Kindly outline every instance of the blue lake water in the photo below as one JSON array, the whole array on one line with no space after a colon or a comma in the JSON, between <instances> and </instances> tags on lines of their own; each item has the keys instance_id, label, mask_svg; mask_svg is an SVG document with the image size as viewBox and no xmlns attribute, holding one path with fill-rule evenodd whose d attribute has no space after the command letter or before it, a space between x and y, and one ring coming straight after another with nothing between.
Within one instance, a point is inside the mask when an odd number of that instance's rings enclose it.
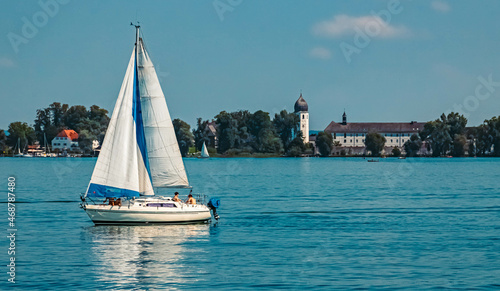
<instances>
[{"instance_id":1,"label":"blue lake water","mask_svg":"<svg viewBox=\"0 0 500 291\"><path fill-rule=\"evenodd\" d=\"M148 226L94 226L79 205L79 194L85 191L96 159L26 159L0 158L1 221L5 234L0 240L2 273L0 288L37 289L229 289L234 290L262 288L267 289L445 289L500 289L500 159L381 159L379 163L371 163L359 158L295 158L185 160L191 184L200 192L221 198L220 220L217 224ZM7 180L10 175L16 177L16 200L24 202L16 205L16 284L7 283L8 245L7 232Z\"/></svg>"}]
</instances>

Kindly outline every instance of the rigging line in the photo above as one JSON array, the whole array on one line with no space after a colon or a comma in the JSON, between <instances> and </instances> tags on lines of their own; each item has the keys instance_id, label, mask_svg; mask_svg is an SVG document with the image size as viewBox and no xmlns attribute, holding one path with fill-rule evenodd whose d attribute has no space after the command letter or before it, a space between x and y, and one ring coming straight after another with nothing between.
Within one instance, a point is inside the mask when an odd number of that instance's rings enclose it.
<instances>
[{"instance_id":1,"label":"rigging line","mask_svg":"<svg viewBox=\"0 0 500 291\"><path fill-rule=\"evenodd\" d=\"M150 107L152 110L155 124L161 140L163 147L168 154L166 143L161 133L159 124L158 123L157 115L155 109L152 105L151 100L153 98L162 98L160 97L151 97L157 95L151 95L146 85L145 87L144 85L147 96L150 96ZM152 63L151 59L148 54L144 43L144 38L143 41L140 41L141 45L142 57L147 59L151 64L149 66L153 69L158 83L161 90L161 85L156 75L156 71L154 66ZM178 177L182 176L181 170L173 163L172 159L168 159L172 167L175 171ZM173 143L170 145L176 145L180 156L180 150L177 143ZM182 167L186 173L186 169L183 162L181 156ZM188 179L182 179L185 183L189 185ZM144 71L144 65L142 69ZM173 123L172 128L173 130ZM165 103L166 106L166 100ZM167 109L168 111L168 106Z\"/></svg>"}]
</instances>

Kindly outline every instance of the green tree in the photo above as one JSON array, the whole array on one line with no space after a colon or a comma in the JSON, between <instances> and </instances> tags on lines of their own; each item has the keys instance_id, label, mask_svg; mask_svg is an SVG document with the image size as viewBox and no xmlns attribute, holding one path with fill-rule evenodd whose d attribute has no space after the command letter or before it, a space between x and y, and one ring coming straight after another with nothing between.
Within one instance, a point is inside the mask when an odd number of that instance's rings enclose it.
<instances>
[{"instance_id":1,"label":"green tree","mask_svg":"<svg viewBox=\"0 0 500 291\"><path fill-rule=\"evenodd\" d=\"M55 102L46 107L48 108L38 109L36 113L36 118L34 122L34 126L35 132L37 139L40 143L43 143L44 135L46 136L48 143L65 127L63 119L68 109L68 104L63 104Z\"/></svg>"},{"instance_id":2,"label":"green tree","mask_svg":"<svg viewBox=\"0 0 500 291\"><path fill-rule=\"evenodd\" d=\"M500 116L496 117L494 117L489 120L485 121L488 125L488 135L491 143L493 147L493 155L499 157L500 155Z\"/></svg>"},{"instance_id":3,"label":"green tree","mask_svg":"<svg viewBox=\"0 0 500 291\"><path fill-rule=\"evenodd\" d=\"M299 156L303 154L306 150L307 146L304 144L303 140L303 136L301 131L299 131L296 137L290 142L288 152L287 150L287 155L290 156Z\"/></svg>"},{"instance_id":4,"label":"green tree","mask_svg":"<svg viewBox=\"0 0 500 291\"><path fill-rule=\"evenodd\" d=\"M266 153L271 153L280 152L281 147L281 143L278 136L276 134L268 113L261 110L259 110L249 116L247 124L248 131L252 138L251 144L255 151Z\"/></svg>"},{"instance_id":5,"label":"green tree","mask_svg":"<svg viewBox=\"0 0 500 291\"><path fill-rule=\"evenodd\" d=\"M453 112L447 115L443 113L439 119L426 123L423 130L420 132L421 139L427 141L430 145L432 149L432 155L435 156L445 155L449 152L453 152L455 136L464 134L467 120L464 116ZM460 142L456 145L460 147ZM460 152L460 149L456 150Z\"/></svg>"},{"instance_id":6,"label":"green tree","mask_svg":"<svg viewBox=\"0 0 500 291\"><path fill-rule=\"evenodd\" d=\"M466 128L466 132L465 135L467 139L467 150L468 154L470 157L477 156L478 152L477 154L476 139L478 128L476 127L468 127L470 128Z\"/></svg>"},{"instance_id":7,"label":"green tree","mask_svg":"<svg viewBox=\"0 0 500 291\"><path fill-rule=\"evenodd\" d=\"M235 129L234 133L235 139L234 147L239 149L248 148L250 143L252 139L251 135L249 132L249 122L252 115L248 110L241 110L234 112L230 113L232 119L234 123Z\"/></svg>"},{"instance_id":8,"label":"green tree","mask_svg":"<svg viewBox=\"0 0 500 291\"><path fill-rule=\"evenodd\" d=\"M189 151L189 147L192 147L194 144L194 139L193 135L190 130L190 125L183 121L179 119L174 119L173 122L174 129L179 147L182 156L185 157Z\"/></svg>"},{"instance_id":9,"label":"green tree","mask_svg":"<svg viewBox=\"0 0 500 291\"><path fill-rule=\"evenodd\" d=\"M64 125L63 118L67 111L69 106L68 104L62 104L58 102L55 102L48 106L51 113L52 122L54 126L59 127Z\"/></svg>"},{"instance_id":10,"label":"green tree","mask_svg":"<svg viewBox=\"0 0 500 291\"><path fill-rule=\"evenodd\" d=\"M207 146L215 146L210 144L210 140L208 136L209 132L208 125L208 120L203 121L202 118L197 118L197 127L192 131L194 138L194 143L197 150L201 150L203 143L205 142Z\"/></svg>"},{"instance_id":11,"label":"green tree","mask_svg":"<svg viewBox=\"0 0 500 291\"><path fill-rule=\"evenodd\" d=\"M500 156L500 116L486 120L479 126L475 129L474 136L476 144L476 151L477 155L482 156L486 156L491 155L496 156Z\"/></svg>"},{"instance_id":12,"label":"green tree","mask_svg":"<svg viewBox=\"0 0 500 291\"><path fill-rule=\"evenodd\" d=\"M258 151L264 153L280 153L282 149L282 146L281 141L277 135L272 128L265 128L267 129L262 129L259 133L257 140L258 140Z\"/></svg>"},{"instance_id":13,"label":"green tree","mask_svg":"<svg viewBox=\"0 0 500 291\"><path fill-rule=\"evenodd\" d=\"M92 152L92 150L93 140L97 138L96 137L93 133L86 129L84 129L79 131L78 144L78 145L80 149L83 153L88 153Z\"/></svg>"},{"instance_id":14,"label":"green tree","mask_svg":"<svg viewBox=\"0 0 500 291\"><path fill-rule=\"evenodd\" d=\"M422 142L420 138L417 134L413 134L408 141L407 140L403 146L406 153L406 156L413 157L417 156L417 155L419 151L422 146Z\"/></svg>"},{"instance_id":15,"label":"green tree","mask_svg":"<svg viewBox=\"0 0 500 291\"><path fill-rule=\"evenodd\" d=\"M452 155L455 157L461 157L465 155L465 151L467 142L467 138L466 137L464 134L455 134L452 149Z\"/></svg>"},{"instance_id":16,"label":"green tree","mask_svg":"<svg viewBox=\"0 0 500 291\"><path fill-rule=\"evenodd\" d=\"M394 157L398 157L401 156L401 151L398 147L394 147L392 150L392 154Z\"/></svg>"},{"instance_id":17,"label":"green tree","mask_svg":"<svg viewBox=\"0 0 500 291\"><path fill-rule=\"evenodd\" d=\"M432 150L432 156L439 156L445 154L449 150L451 145L452 139L449 133L449 129L448 125L440 120L428 122L424 125L424 128L421 133L421 138L427 142L430 146Z\"/></svg>"},{"instance_id":18,"label":"green tree","mask_svg":"<svg viewBox=\"0 0 500 291\"><path fill-rule=\"evenodd\" d=\"M478 155L481 156L485 156L490 154L494 143L494 138L490 133L490 125L488 120L485 120L481 125L476 128L476 137L475 135L476 143L476 150Z\"/></svg>"},{"instance_id":19,"label":"green tree","mask_svg":"<svg viewBox=\"0 0 500 291\"><path fill-rule=\"evenodd\" d=\"M294 113L289 113L285 110L282 110L279 114L275 114L275 116L273 120L273 124L282 142L285 152L288 152L290 149L292 141L295 137L294 138L295 133L300 132L300 116ZM296 153L297 148L294 152Z\"/></svg>"},{"instance_id":20,"label":"green tree","mask_svg":"<svg viewBox=\"0 0 500 291\"><path fill-rule=\"evenodd\" d=\"M465 133L465 129L467 124L467 120L464 116L459 114L459 113L452 112L449 114L443 119L444 113L441 118L449 127L450 135L451 136L460 135Z\"/></svg>"},{"instance_id":21,"label":"green tree","mask_svg":"<svg viewBox=\"0 0 500 291\"><path fill-rule=\"evenodd\" d=\"M71 106L66 112L63 117L63 125L69 129L72 129L76 131L81 130L79 126L81 122L85 119L88 119L89 115L89 113L86 108L86 107L81 105L77 105L75 106Z\"/></svg>"},{"instance_id":22,"label":"green tree","mask_svg":"<svg viewBox=\"0 0 500 291\"><path fill-rule=\"evenodd\" d=\"M9 126L8 130L9 134L7 138L7 144L12 147L16 146L19 138L21 142L21 152L23 147L24 147L28 144L33 144L36 139L34 129L25 122L12 122Z\"/></svg>"},{"instance_id":23,"label":"green tree","mask_svg":"<svg viewBox=\"0 0 500 291\"><path fill-rule=\"evenodd\" d=\"M371 132L366 135L365 142L366 147L368 151L371 151L372 156L379 156L381 152L384 148L386 140L381 134L375 132Z\"/></svg>"},{"instance_id":24,"label":"green tree","mask_svg":"<svg viewBox=\"0 0 500 291\"><path fill-rule=\"evenodd\" d=\"M234 147L236 138L238 131L237 124L231 115L225 111L222 111L215 117L217 126L218 146L218 152L223 153L230 149Z\"/></svg>"},{"instance_id":25,"label":"green tree","mask_svg":"<svg viewBox=\"0 0 500 291\"><path fill-rule=\"evenodd\" d=\"M320 155L324 157L329 156L331 152L333 145L333 139L331 135L332 134L327 133L323 131L324 132L319 132L317 137L316 140L316 145L318 148Z\"/></svg>"},{"instance_id":26,"label":"green tree","mask_svg":"<svg viewBox=\"0 0 500 291\"><path fill-rule=\"evenodd\" d=\"M7 142L7 138L4 130L2 129L0 129L0 152L3 153L8 151Z\"/></svg>"}]
</instances>

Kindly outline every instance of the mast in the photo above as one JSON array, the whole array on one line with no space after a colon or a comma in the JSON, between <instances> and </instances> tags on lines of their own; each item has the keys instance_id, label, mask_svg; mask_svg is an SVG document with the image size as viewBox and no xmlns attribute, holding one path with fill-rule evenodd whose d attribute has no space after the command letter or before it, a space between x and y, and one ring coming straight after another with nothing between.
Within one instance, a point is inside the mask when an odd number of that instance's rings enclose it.
<instances>
[{"instance_id":1,"label":"mast","mask_svg":"<svg viewBox=\"0 0 500 291\"><path fill-rule=\"evenodd\" d=\"M46 156L47 154L47 144L46 135L44 131L44 150Z\"/></svg>"},{"instance_id":2,"label":"mast","mask_svg":"<svg viewBox=\"0 0 500 291\"><path fill-rule=\"evenodd\" d=\"M137 24L133 24L131 21L131 26L134 26L136 29L136 38L135 45L136 49L135 54L137 60L138 53L138 51L137 47L138 49L139 37L139 30L140 26L138 21Z\"/></svg>"}]
</instances>

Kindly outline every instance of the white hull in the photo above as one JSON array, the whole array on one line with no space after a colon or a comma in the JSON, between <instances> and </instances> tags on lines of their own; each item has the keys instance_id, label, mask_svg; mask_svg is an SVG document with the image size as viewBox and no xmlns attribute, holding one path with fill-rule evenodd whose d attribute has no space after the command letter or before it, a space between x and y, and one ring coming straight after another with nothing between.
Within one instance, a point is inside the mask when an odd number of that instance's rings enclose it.
<instances>
[{"instance_id":1,"label":"white hull","mask_svg":"<svg viewBox=\"0 0 500 291\"><path fill-rule=\"evenodd\" d=\"M96 224L117 224L170 223L195 223L208 221L211 217L210 209L204 205L190 205L171 201L159 200L136 200L135 202L127 201L121 206L115 206L99 204L93 205L84 205L84 209L92 221ZM151 204L156 205L170 205L169 207L151 206Z\"/></svg>"}]
</instances>

